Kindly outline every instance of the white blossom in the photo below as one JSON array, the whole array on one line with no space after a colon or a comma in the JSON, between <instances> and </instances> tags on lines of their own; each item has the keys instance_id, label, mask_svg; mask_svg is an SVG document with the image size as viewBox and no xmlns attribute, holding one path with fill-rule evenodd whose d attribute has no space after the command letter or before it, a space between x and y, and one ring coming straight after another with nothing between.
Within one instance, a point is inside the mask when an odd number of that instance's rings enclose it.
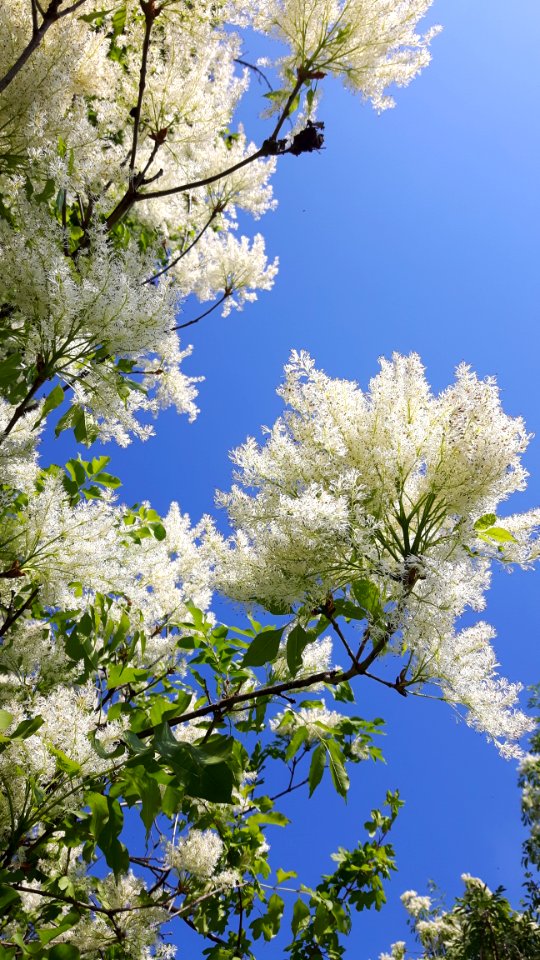
<instances>
[{"instance_id":1,"label":"white blossom","mask_svg":"<svg viewBox=\"0 0 540 960\"><path fill-rule=\"evenodd\" d=\"M166 856L169 863L176 871L189 873L198 878L209 878L214 875L218 863L223 853L223 842L217 833L209 830L202 831L194 828L190 830L185 837L180 837L176 843L167 844Z\"/></svg>"},{"instance_id":2,"label":"white blossom","mask_svg":"<svg viewBox=\"0 0 540 960\"><path fill-rule=\"evenodd\" d=\"M417 355L381 360L381 371L364 393L352 382L332 379L317 369L307 353L293 353L279 392L288 408L269 431L263 446L250 439L233 453L237 484L218 501L227 507L234 534L227 542L210 531L209 538L217 558L217 581L225 594L248 603L318 606L330 592L342 591L348 596L350 582L368 580L376 589L385 618L370 622L370 633L399 655L405 645L413 654L412 676L420 683L438 682L447 701L467 707L467 722L493 739L506 757L520 754L515 742L530 728L530 721L514 707L521 687L496 676L497 661L491 643L495 633L484 622L459 630L459 618L468 610L483 610L493 561L530 566L537 556L538 510L504 519L496 516L500 505L509 495L524 488L527 474L520 461L529 440L522 420L504 414L494 379L479 380L464 363L457 370L455 383L436 397L431 392Z\"/></svg>"}]
</instances>

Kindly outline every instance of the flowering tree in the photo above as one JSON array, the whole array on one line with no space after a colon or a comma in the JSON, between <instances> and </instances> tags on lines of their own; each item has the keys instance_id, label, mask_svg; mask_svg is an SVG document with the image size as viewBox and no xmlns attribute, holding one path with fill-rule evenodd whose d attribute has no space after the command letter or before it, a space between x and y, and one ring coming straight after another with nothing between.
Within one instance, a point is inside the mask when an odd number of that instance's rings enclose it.
<instances>
[{"instance_id":1,"label":"flowering tree","mask_svg":"<svg viewBox=\"0 0 540 960\"><path fill-rule=\"evenodd\" d=\"M381 722L351 715L355 683L366 677L406 696L438 693L510 756L530 722L514 707L519 688L496 677L490 627L455 625L465 609L482 609L492 564L529 566L536 557L537 512L497 519L499 504L526 481L520 458L528 440L522 423L503 414L494 382L479 382L465 367L441 397L432 396L417 357L394 357L364 393L355 384L329 380L306 355L293 355L281 392L287 408L262 448L250 441L236 453L240 485L222 497L235 531L226 541L208 518L193 526L174 503L163 519L148 505L119 505L107 457L73 458L63 467L38 463L37 444L43 429L72 430L78 443L148 436L148 416L169 405L195 418L196 378L184 374L179 331L217 309L238 309L272 284L278 266L267 261L262 236L236 238L239 210L259 217L273 206L270 178L281 158L320 150L324 130L316 111L324 77L336 75L380 110L392 106L387 87L406 84L427 64L433 31L416 32L431 0L375 0L189 3L184 0L131 0L103 10L87 0L17 0L0 8L0 249L0 427L1 497L0 924L3 958L168 957L173 919L201 935L213 960L252 956L252 942L277 935L284 911L283 884L294 894L289 951L294 960L341 956L353 909L380 907L395 858L387 836L401 804L394 792L366 823L366 837L352 850L335 853L336 869L312 889L268 863L267 827L288 823L277 801L295 789L313 793L325 775L344 797L351 765L381 756L376 740ZM279 41L279 88L268 93L268 136L258 145L250 144L236 116L251 73L262 68L242 61L241 29ZM234 628L218 622L210 607L214 590L245 604L250 617ZM210 305L195 317L183 312L189 294ZM282 784L270 791L263 782L268 767L282 773Z\"/></svg>"}]
</instances>

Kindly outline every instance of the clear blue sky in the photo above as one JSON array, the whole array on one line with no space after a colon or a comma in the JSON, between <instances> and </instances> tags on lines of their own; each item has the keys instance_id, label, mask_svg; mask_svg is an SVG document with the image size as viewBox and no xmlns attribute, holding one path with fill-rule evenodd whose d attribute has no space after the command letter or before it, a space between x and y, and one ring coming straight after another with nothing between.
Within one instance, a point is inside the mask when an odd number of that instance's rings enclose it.
<instances>
[{"instance_id":1,"label":"clear blue sky","mask_svg":"<svg viewBox=\"0 0 540 960\"><path fill-rule=\"evenodd\" d=\"M175 498L194 520L213 509L213 490L231 483L227 451L275 419L281 407L274 392L291 347L308 349L328 373L367 384L382 353L418 351L426 364L431 385L438 391L451 380L455 365L465 359L482 375L497 375L507 413L524 415L529 429L540 435L538 338L540 193L539 189L540 9L537 0L435 0L429 22L444 25L444 32L433 43L433 63L407 90L397 90L397 108L380 116L335 85L327 87L320 113L326 124L326 149L319 155L283 158L274 182L280 209L254 226L265 234L269 253L280 256L281 266L274 290L226 321L215 314L187 332L196 350L185 370L207 377L200 391L201 415L193 426L171 414L160 417L156 438L123 451L110 448L112 470L123 478L126 501L148 499L161 511ZM276 866L300 868L307 883L331 868L330 852L359 839L367 812L382 799L386 788L399 787L406 804L393 835L400 870L389 890L389 905L383 913L357 916L349 947L351 960L374 960L393 941L407 935L398 894L411 887L423 891L430 877L451 897L461 890L460 873L481 875L490 886L505 884L515 900L519 899L521 830L515 766L502 760L492 746L455 719L447 705L401 697L367 683L358 689L358 713L387 718L386 765L356 767L347 806L325 789L311 801L297 797L284 807L296 823L281 836L276 828L270 838ZM540 680L538 573L495 575L485 617L498 629L497 650L504 674L527 685ZM540 503L540 440L533 440L527 459L531 485L508 509L524 509ZM283 956L276 943L259 949L261 958ZM62 440L52 454L58 462L66 445ZM246 132L258 138L259 122Z\"/></svg>"}]
</instances>

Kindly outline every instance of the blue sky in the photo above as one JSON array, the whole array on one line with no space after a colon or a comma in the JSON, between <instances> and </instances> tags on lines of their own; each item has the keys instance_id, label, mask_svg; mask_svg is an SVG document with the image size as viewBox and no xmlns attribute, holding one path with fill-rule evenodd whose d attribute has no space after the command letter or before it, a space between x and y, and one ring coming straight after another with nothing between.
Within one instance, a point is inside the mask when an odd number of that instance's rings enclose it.
<instances>
[{"instance_id":1,"label":"blue sky","mask_svg":"<svg viewBox=\"0 0 540 960\"><path fill-rule=\"evenodd\" d=\"M444 24L444 31L433 43L433 63L408 89L396 91L397 108L379 116L336 84L327 85L319 116L326 122L326 148L321 154L282 158L274 183L279 209L254 226L265 234L269 255L280 254L281 268L273 291L225 320L215 313L187 332L195 353L184 369L207 377L200 390L201 414L193 426L169 413L160 417L155 438L122 451L110 448L112 470L122 478L126 502L148 498L162 512L173 498L196 520L203 512L213 512L214 489L231 484L227 452L281 411L275 391L291 348L308 349L328 374L358 380L363 387L376 372L378 356L415 351L423 357L433 389L440 390L451 380L454 367L464 359L482 375L497 375L506 412L523 415L530 431L540 435L538 392L538 338L540 193L538 188L540 69L540 7L535 0L475 0L435 0L428 22ZM362 822L388 789L399 787L406 804L393 834L400 871L389 889L389 905L382 914L358 916L349 945L350 957L371 960L407 932L398 894L411 887L423 892L430 877L451 897L461 890L460 873L480 874L490 886L505 884L515 901L519 899L521 830L515 765L502 760L482 737L458 723L447 705L400 697L366 681L358 690L358 712L367 717L381 715L387 720L386 765L356 767L347 806L324 788L310 803L298 796L283 806L295 822L281 837L277 828L270 838L276 866L299 869L307 884L331 868L330 852L362 838ZM505 675L528 684L540 681L538 573L496 574L485 617L498 631L497 652ZM540 504L540 440L532 440L526 462L531 474L529 490L513 500L510 511ZM68 443L60 440L50 455L60 462ZM260 957L282 955L272 943L260 951ZM259 138L260 121L247 123L247 134ZM188 305L183 320L196 315L197 304Z\"/></svg>"}]
</instances>

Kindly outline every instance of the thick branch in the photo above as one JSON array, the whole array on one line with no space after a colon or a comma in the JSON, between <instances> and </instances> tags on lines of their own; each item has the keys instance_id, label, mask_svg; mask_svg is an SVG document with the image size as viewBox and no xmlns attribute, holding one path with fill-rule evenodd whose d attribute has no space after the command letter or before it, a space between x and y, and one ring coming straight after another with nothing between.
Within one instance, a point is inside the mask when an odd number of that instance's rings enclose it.
<instances>
[{"instance_id":1,"label":"thick branch","mask_svg":"<svg viewBox=\"0 0 540 960\"><path fill-rule=\"evenodd\" d=\"M279 696L288 691L298 691L322 683L333 686L337 686L354 678L365 674L368 667L381 651L384 644L379 644L366 658L363 662L354 664L346 671L336 670L322 671L309 676L260 687L259 689L224 697L216 702L167 720L168 726L173 727L179 724L211 715L221 717L230 712L239 704L264 698ZM155 732L155 727L151 726L138 733L139 738L147 738Z\"/></svg>"},{"instance_id":2,"label":"thick branch","mask_svg":"<svg viewBox=\"0 0 540 960\"><path fill-rule=\"evenodd\" d=\"M57 21L75 11L84 4L87 0L77 0L68 7L63 10L59 10L62 0L51 0L49 6L45 12L43 22L36 30L35 26L30 40L16 61L0 81L0 94L4 91L26 63L32 54L40 44L43 38L51 26Z\"/></svg>"},{"instance_id":3,"label":"thick branch","mask_svg":"<svg viewBox=\"0 0 540 960\"><path fill-rule=\"evenodd\" d=\"M259 150L230 167L218 173L199 180L184 184L171 188L143 193L139 193L131 184L124 196L106 220L106 226L110 230L118 223L135 202L168 196L184 192L216 182L226 176L242 168L260 157L270 155L261 148Z\"/></svg>"},{"instance_id":4,"label":"thick branch","mask_svg":"<svg viewBox=\"0 0 540 960\"><path fill-rule=\"evenodd\" d=\"M145 30L142 51L137 104L134 110L134 123L132 143L129 166L129 172L130 182L134 178L138 141L138 137L142 105L146 83L147 64L150 41L150 36L154 21L159 13L161 8L155 8L154 0L148 0L148 2L141 1L141 6L144 12L145 18Z\"/></svg>"}]
</instances>

